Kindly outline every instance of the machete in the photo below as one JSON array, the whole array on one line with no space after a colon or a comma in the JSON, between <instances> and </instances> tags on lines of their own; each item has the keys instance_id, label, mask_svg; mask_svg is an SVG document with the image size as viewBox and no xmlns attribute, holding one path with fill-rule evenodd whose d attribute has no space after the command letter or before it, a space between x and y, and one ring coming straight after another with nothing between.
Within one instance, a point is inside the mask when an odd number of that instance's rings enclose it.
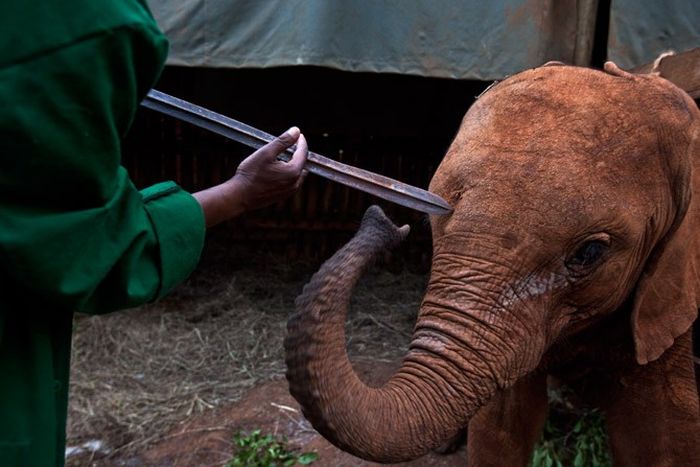
<instances>
[{"instance_id":1,"label":"machete","mask_svg":"<svg viewBox=\"0 0 700 467\"><path fill-rule=\"evenodd\" d=\"M452 212L451 206L442 198L425 190L394 180L390 178L333 160L309 150L305 169L328 179L371 194L406 207L430 214L442 215ZM274 139L272 135L233 119L156 90L151 90L141 104L145 107L208 130L256 149L261 147ZM289 160L294 151L294 146L287 149L280 160Z\"/></svg>"}]
</instances>

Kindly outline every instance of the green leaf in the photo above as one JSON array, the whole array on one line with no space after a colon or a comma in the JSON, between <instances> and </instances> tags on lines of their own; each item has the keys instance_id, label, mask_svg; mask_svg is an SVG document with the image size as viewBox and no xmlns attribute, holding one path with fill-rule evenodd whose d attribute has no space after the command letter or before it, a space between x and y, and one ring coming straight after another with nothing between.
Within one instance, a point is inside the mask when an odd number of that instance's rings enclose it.
<instances>
[{"instance_id":1,"label":"green leaf","mask_svg":"<svg viewBox=\"0 0 700 467\"><path fill-rule=\"evenodd\" d=\"M318 460L319 455L315 452L308 452L300 455L297 460L300 464L305 465L311 464L317 460Z\"/></svg>"},{"instance_id":2,"label":"green leaf","mask_svg":"<svg viewBox=\"0 0 700 467\"><path fill-rule=\"evenodd\" d=\"M227 463L225 467L264 467L291 466L298 462L301 464L309 464L317 460L318 454L311 452L298 455L287 445L288 441L286 437L279 438L271 434L267 434L263 435L261 429L257 429L247 434L241 431L234 435L232 440L235 447L236 447L234 455Z\"/></svg>"},{"instance_id":3,"label":"green leaf","mask_svg":"<svg viewBox=\"0 0 700 467\"><path fill-rule=\"evenodd\" d=\"M540 467L540 466L545 455L543 450L539 447L534 451L533 456L531 462L531 467Z\"/></svg>"}]
</instances>

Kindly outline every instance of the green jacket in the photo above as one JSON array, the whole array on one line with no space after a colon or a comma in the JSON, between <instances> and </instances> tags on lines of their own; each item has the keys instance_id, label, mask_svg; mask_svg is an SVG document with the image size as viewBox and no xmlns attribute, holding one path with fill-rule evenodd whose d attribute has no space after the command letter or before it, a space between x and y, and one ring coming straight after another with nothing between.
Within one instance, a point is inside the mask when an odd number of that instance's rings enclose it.
<instances>
[{"instance_id":1,"label":"green jacket","mask_svg":"<svg viewBox=\"0 0 700 467\"><path fill-rule=\"evenodd\" d=\"M120 164L121 140L129 128L140 101L157 79L167 53L167 43L143 0L2 1L0 5L0 466L63 465L72 316L74 311L100 313L133 306L159 298L190 273L198 260L204 240L204 218L195 198L170 181L138 192Z\"/></svg>"}]
</instances>

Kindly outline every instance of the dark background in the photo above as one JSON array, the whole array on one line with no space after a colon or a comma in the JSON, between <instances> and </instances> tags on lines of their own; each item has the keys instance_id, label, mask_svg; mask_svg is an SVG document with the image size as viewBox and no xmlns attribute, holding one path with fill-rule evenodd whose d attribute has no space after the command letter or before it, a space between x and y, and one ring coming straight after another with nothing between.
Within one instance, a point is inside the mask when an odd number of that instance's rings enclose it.
<instances>
[{"instance_id":1,"label":"dark background","mask_svg":"<svg viewBox=\"0 0 700 467\"><path fill-rule=\"evenodd\" d=\"M299 126L307 138L311 150L336 160L388 176L425 189L457 130L463 116L473 101L490 83L419 77L394 74L352 73L317 67L288 67L240 70L167 67L155 88L275 134L281 133L293 124ZM213 234L233 237L232 241L250 243L251 248L264 248L286 257L316 260L325 258L352 235L367 207L378 203L396 223L409 223L413 230L399 256L414 267L424 269L430 258L430 236L427 216L311 174L298 194L288 201L254 212L216 228ZM125 144L124 163L139 188L164 180L174 180L191 192L222 182L233 175L238 164L253 149L141 107Z\"/></svg>"}]
</instances>

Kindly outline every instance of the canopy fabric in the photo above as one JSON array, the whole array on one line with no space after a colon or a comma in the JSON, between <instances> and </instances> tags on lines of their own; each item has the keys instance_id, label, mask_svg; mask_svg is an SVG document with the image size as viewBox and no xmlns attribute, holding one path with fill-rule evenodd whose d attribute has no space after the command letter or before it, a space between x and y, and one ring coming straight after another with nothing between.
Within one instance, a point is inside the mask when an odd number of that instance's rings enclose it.
<instances>
[{"instance_id":1,"label":"canopy fabric","mask_svg":"<svg viewBox=\"0 0 700 467\"><path fill-rule=\"evenodd\" d=\"M378 72L461 79L494 80L552 60L587 65L595 28L596 0L343 0L166 0L149 0L149 4L160 26L171 41L170 65L206 67L255 68L302 65L322 66L348 71ZM625 68L650 61L661 52L670 49L684 50L700 45L700 3L695 0L672 0L664 2L639 2L635 0L613 0L611 4L609 56Z\"/></svg>"},{"instance_id":2,"label":"canopy fabric","mask_svg":"<svg viewBox=\"0 0 700 467\"><path fill-rule=\"evenodd\" d=\"M610 19L610 28L608 42L608 58L623 68L629 69L651 62L663 52L668 51L683 52L700 46L700 0L673 0L641 2L637 0L613 0L611 4Z\"/></svg>"},{"instance_id":3,"label":"canopy fabric","mask_svg":"<svg viewBox=\"0 0 700 467\"><path fill-rule=\"evenodd\" d=\"M477 0L242 0L181 0L177 2L150 0L150 5L159 24L171 41L171 51L168 64L175 65L234 68L309 65L329 67L349 71L386 72L449 78L491 80L552 59L568 60L572 58L576 26L575 17L567 18L562 14L566 5L575 9L575 0L507 0L492 2Z\"/></svg>"}]
</instances>

